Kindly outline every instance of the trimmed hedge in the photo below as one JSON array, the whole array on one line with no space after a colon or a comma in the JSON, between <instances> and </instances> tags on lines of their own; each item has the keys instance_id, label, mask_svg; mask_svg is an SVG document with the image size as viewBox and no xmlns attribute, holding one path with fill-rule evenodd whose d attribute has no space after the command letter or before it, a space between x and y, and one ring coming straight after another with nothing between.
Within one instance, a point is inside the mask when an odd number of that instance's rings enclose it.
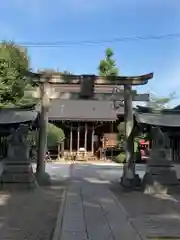
<instances>
[{"instance_id":1,"label":"trimmed hedge","mask_svg":"<svg viewBox=\"0 0 180 240\"><path fill-rule=\"evenodd\" d=\"M59 128L53 124L49 123L48 125L47 138L47 144L48 148L57 146L60 143L65 139L65 135L63 130L60 128Z\"/></svg>"},{"instance_id":2,"label":"trimmed hedge","mask_svg":"<svg viewBox=\"0 0 180 240\"><path fill-rule=\"evenodd\" d=\"M114 159L115 162L118 163L124 163L125 161L125 152L121 152L121 153L117 155ZM137 151L134 153L135 161L136 163L140 163L141 161L141 155L139 151Z\"/></svg>"},{"instance_id":3,"label":"trimmed hedge","mask_svg":"<svg viewBox=\"0 0 180 240\"><path fill-rule=\"evenodd\" d=\"M115 162L118 163L124 163L125 159L125 152L121 152L121 153L117 155L114 159Z\"/></svg>"}]
</instances>

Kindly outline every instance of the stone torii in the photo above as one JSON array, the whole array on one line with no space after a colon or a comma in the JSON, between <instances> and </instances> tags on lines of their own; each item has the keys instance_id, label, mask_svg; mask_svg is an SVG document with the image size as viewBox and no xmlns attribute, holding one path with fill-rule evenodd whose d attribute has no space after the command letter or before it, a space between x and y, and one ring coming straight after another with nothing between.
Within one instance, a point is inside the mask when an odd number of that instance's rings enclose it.
<instances>
[{"instance_id":1,"label":"stone torii","mask_svg":"<svg viewBox=\"0 0 180 240\"><path fill-rule=\"evenodd\" d=\"M37 168L37 174L42 181L42 182L47 179L45 172L45 164L44 162L46 150L47 132L48 114L48 110L50 99L48 93L49 85L53 86L54 85L60 83L69 84L81 84L82 80L89 80L94 81L94 85L109 85L124 86L124 102L125 136L125 141L126 163L124 168L125 170L122 177L122 185L128 187L134 186L134 182L136 182L135 165L134 158L134 154L133 129L134 123L133 119L132 98L132 86L135 86L147 84L149 79L153 79L153 73L151 73L139 76L124 76L102 77L94 75L70 75L60 74L53 76L53 73L45 73L28 73L28 76L36 83L40 86L41 112L39 137L40 141L39 142Z\"/></svg>"}]
</instances>

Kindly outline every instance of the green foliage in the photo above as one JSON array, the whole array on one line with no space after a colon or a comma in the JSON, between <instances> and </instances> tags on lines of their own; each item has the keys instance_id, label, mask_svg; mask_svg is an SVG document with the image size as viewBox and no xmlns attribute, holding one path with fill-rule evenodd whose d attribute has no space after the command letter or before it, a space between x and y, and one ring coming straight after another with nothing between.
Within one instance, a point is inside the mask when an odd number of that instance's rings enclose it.
<instances>
[{"instance_id":1,"label":"green foliage","mask_svg":"<svg viewBox=\"0 0 180 240\"><path fill-rule=\"evenodd\" d=\"M28 70L29 64L29 60L28 58L26 49L23 48L11 42L2 42L0 45L0 98L1 104L14 104L18 103L20 99L24 97L24 90L28 82L26 77L24 77L25 74Z\"/></svg>"},{"instance_id":2,"label":"green foliage","mask_svg":"<svg viewBox=\"0 0 180 240\"><path fill-rule=\"evenodd\" d=\"M60 128L59 128L53 124L49 123L48 122L47 139L47 146L48 148L55 147L60 143L63 141L64 141L65 137L64 131ZM36 145L38 141L38 136L36 131L30 131L28 135L28 138L27 138L30 144L31 143L32 145L33 141Z\"/></svg>"},{"instance_id":3,"label":"green foliage","mask_svg":"<svg viewBox=\"0 0 180 240\"><path fill-rule=\"evenodd\" d=\"M48 126L47 144L48 147L52 147L56 146L60 143L65 139L65 136L63 130L60 128L59 128L53 124L49 123Z\"/></svg>"},{"instance_id":4,"label":"green foliage","mask_svg":"<svg viewBox=\"0 0 180 240\"><path fill-rule=\"evenodd\" d=\"M120 122L117 128L118 128L119 135L123 137L124 137L124 122Z\"/></svg>"},{"instance_id":5,"label":"green foliage","mask_svg":"<svg viewBox=\"0 0 180 240\"><path fill-rule=\"evenodd\" d=\"M114 159L115 162L118 163L124 163L125 159L125 152L121 152L121 153L117 155Z\"/></svg>"},{"instance_id":6,"label":"green foliage","mask_svg":"<svg viewBox=\"0 0 180 240\"><path fill-rule=\"evenodd\" d=\"M151 93L150 100L147 104L147 106L152 108L155 109L163 109L167 108L168 104L173 100L176 99L176 95L175 92L173 92L168 95L170 96L164 97L159 97L153 96Z\"/></svg>"},{"instance_id":7,"label":"green foliage","mask_svg":"<svg viewBox=\"0 0 180 240\"><path fill-rule=\"evenodd\" d=\"M37 88L34 88L31 84L27 84L25 88L24 89L24 96L15 104L19 106L35 105L39 102L39 99L33 97L32 95L33 91Z\"/></svg>"},{"instance_id":8,"label":"green foliage","mask_svg":"<svg viewBox=\"0 0 180 240\"><path fill-rule=\"evenodd\" d=\"M99 75L103 77L114 76L118 76L119 72L118 68L117 68L115 60L113 59L112 58L114 54L112 50L113 49L107 48L106 50L105 57L102 61L101 59L98 69L99 71Z\"/></svg>"},{"instance_id":9,"label":"green foliage","mask_svg":"<svg viewBox=\"0 0 180 240\"><path fill-rule=\"evenodd\" d=\"M117 127L118 131L117 138L118 145L119 147L123 147L124 145L124 134L125 136L124 129L124 122L120 122L120 123Z\"/></svg>"}]
</instances>

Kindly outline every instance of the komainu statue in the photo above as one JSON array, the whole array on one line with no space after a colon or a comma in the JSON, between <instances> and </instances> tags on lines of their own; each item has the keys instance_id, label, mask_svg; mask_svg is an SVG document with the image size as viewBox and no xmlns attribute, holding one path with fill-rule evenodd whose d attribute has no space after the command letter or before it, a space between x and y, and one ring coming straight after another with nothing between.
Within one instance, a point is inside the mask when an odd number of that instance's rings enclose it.
<instances>
[{"instance_id":1,"label":"komainu statue","mask_svg":"<svg viewBox=\"0 0 180 240\"><path fill-rule=\"evenodd\" d=\"M151 132L152 135L154 140L155 140L156 144L156 147L159 148L166 148L166 149L170 147L170 143L169 138L167 134L163 132L162 131L159 127L152 127Z\"/></svg>"},{"instance_id":2,"label":"komainu statue","mask_svg":"<svg viewBox=\"0 0 180 240\"><path fill-rule=\"evenodd\" d=\"M151 152L150 157L147 163L147 167L146 172L143 179L145 193L154 194L168 193L175 189L172 187L179 185L179 182L176 175L176 172L174 171L172 161L169 155L170 150L170 142L169 138L167 134L161 131L162 130L158 127L152 127L151 132L153 139L153 146Z\"/></svg>"},{"instance_id":3,"label":"komainu statue","mask_svg":"<svg viewBox=\"0 0 180 240\"><path fill-rule=\"evenodd\" d=\"M167 161L169 157L170 147L170 140L166 132L165 134L159 127L152 127L151 132L152 137L153 135L153 144L152 148L150 161L153 162L155 160L156 162L163 161Z\"/></svg>"},{"instance_id":4,"label":"komainu statue","mask_svg":"<svg viewBox=\"0 0 180 240\"><path fill-rule=\"evenodd\" d=\"M7 151L7 155L6 157L3 161L3 171L1 176L1 180L2 188L7 189L14 189L21 188L26 189L33 188L37 186L36 184L35 175L34 177L30 156L30 149L27 138L29 129L28 125L20 124L17 130L12 130L7 142L8 144Z\"/></svg>"},{"instance_id":5,"label":"komainu statue","mask_svg":"<svg viewBox=\"0 0 180 240\"><path fill-rule=\"evenodd\" d=\"M28 129L29 131L28 125L24 125L22 124L15 130L11 132L13 133L9 136L8 143L7 159L9 160L13 160L14 161L16 159L20 161L28 161L29 159L29 145L27 140L28 134Z\"/></svg>"}]
</instances>

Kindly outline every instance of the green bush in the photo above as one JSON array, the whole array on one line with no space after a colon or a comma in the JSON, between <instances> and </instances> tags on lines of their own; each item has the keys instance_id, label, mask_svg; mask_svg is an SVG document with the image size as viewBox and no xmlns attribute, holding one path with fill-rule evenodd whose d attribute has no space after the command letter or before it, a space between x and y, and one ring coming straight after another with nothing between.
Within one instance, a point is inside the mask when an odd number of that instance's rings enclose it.
<instances>
[{"instance_id":1,"label":"green bush","mask_svg":"<svg viewBox=\"0 0 180 240\"><path fill-rule=\"evenodd\" d=\"M59 128L53 124L49 123L48 125L47 138L47 146L50 147L54 147L58 145L60 143L65 139L64 131L60 128Z\"/></svg>"},{"instance_id":2,"label":"green bush","mask_svg":"<svg viewBox=\"0 0 180 240\"><path fill-rule=\"evenodd\" d=\"M121 153L117 155L114 159L115 162L118 163L124 163L125 159L125 152L121 152Z\"/></svg>"}]
</instances>

